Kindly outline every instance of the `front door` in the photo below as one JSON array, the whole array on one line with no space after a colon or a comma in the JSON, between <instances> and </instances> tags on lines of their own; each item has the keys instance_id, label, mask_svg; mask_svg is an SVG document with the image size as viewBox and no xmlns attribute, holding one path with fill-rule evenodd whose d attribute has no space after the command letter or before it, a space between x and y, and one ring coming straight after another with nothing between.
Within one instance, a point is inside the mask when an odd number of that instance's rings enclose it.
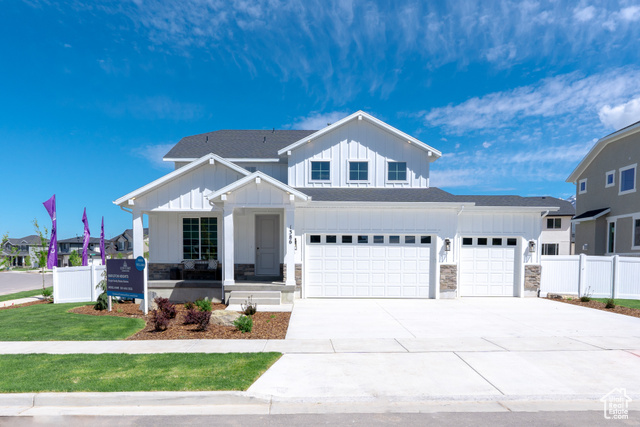
<instances>
[{"instance_id":1,"label":"front door","mask_svg":"<svg viewBox=\"0 0 640 427\"><path fill-rule=\"evenodd\" d=\"M255 275L262 275L277 276L280 274L279 267L279 248L279 215L256 215L256 256Z\"/></svg>"}]
</instances>

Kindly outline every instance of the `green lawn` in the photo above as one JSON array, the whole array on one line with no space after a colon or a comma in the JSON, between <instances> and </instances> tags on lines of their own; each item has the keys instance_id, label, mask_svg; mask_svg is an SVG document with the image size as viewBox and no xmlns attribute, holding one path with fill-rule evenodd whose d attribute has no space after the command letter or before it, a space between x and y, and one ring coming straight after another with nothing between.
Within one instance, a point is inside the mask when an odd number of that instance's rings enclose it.
<instances>
[{"instance_id":1,"label":"green lawn","mask_svg":"<svg viewBox=\"0 0 640 427\"><path fill-rule=\"evenodd\" d=\"M5 301L16 299L38 296L42 295L42 289L40 288L41 289L20 292L11 294L4 295L0 295L0 302ZM47 288L48 289L53 290L52 286Z\"/></svg>"},{"instance_id":2,"label":"green lawn","mask_svg":"<svg viewBox=\"0 0 640 427\"><path fill-rule=\"evenodd\" d=\"M615 304L621 306L637 309L640 309L640 300L620 299L614 299ZM593 300L605 303L607 302L607 298L592 298Z\"/></svg>"},{"instance_id":3,"label":"green lawn","mask_svg":"<svg viewBox=\"0 0 640 427\"><path fill-rule=\"evenodd\" d=\"M142 319L105 316L93 316L68 313L69 309L88 304L86 303L72 303L68 304L42 304L4 310L0 310L0 341L44 341L67 340L112 340L123 339L142 329L146 325Z\"/></svg>"},{"instance_id":4,"label":"green lawn","mask_svg":"<svg viewBox=\"0 0 640 427\"><path fill-rule=\"evenodd\" d=\"M128 391L192 391L245 390L280 357L281 353L234 353L218 354L196 353L166 353L162 354L86 354L60 355L37 354L21 355L0 355L0 393L51 392L105 392Z\"/></svg>"}]
</instances>

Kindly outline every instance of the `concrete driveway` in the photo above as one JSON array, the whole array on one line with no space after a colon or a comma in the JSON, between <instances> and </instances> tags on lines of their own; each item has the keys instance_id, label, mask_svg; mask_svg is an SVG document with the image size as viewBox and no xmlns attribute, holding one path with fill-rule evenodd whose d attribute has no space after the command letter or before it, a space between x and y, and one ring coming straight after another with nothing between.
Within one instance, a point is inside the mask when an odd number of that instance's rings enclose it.
<instances>
[{"instance_id":1,"label":"concrete driveway","mask_svg":"<svg viewBox=\"0 0 640 427\"><path fill-rule=\"evenodd\" d=\"M594 408L601 404L600 398L614 389L623 389L636 402L640 402L640 319L537 298L471 298L452 300L296 300L285 342L307 350L288 352L250 388L250 392L271 396L275 399L309 401L352 399L392 402L450 399L473 402L519 399L550 401L587 399Z\"/></svg>"}]
</instances>

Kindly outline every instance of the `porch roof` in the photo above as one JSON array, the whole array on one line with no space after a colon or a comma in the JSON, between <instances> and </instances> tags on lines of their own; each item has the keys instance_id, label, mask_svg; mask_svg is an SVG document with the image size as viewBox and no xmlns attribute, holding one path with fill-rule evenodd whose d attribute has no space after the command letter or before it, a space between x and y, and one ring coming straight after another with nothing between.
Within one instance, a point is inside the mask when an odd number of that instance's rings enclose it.
<instances>
[{"instance_id":1,"label":"porch roof","mask_svg":"<svg viewBox=\"0 0 640 427\"><path fill-rule=\"evenodd\" d=\"M261 182L262 180L287 193L293 195L303 201L307 201L311 199L309 196L301 191L289 186L274 178L260 171L257 171L220 189L206 196L207 199L212 200L219 198L228 193L236 190L250 183L255 182L259 179Z\"/></svg>"}]
</instances>

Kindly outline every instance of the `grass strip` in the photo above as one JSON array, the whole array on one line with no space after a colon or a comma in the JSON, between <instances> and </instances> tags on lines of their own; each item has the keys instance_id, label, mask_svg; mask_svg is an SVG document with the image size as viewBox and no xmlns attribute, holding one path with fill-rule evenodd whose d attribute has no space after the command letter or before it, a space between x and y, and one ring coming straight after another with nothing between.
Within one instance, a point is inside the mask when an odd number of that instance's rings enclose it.
<instances>
[{"instance_id":1,"label":"grass strip","mask_svg":"<svg viewBox=\"0 0 640 427\"><path fill-rule=\"evenodd\" d=\"M0 302L17 299L37 296L41 296L42 294L42 290L40 287L39 289L27 291L19 292L11 294L4 295L0 295ZM47 288L48 289L53 290L52 286Z\"/></svg>"},{"instance_id":2,"label":"grass strip","mask_svg":"<svg viewBox=\"0 0 640 427\"><path fill-rule=\"evenodd\" d=\"M622 299L614 299L615 304L621 306L636 309L640 309L640 300ZM592 298L592 300L598 301L603 303L607 303L607 298Z\"/></svg>"},{"instance_id":3,"label":"grass strip","mask_svg":"<svg viewBox=\"0 0 640 427\"><path fill-rule=\"evenodd\" d=\"M69 309L88 304L84 303L54 304L41 304L4 310L0 310L0 341L79 341L102 340L114 340L123 339L141 330L145 325L144 319L106 316L93 316L69 313Z\"/></svg>"},{"instance_id":4,"label":"grass strip","mask_svg":"<svg viewBox=\"0 0 640 427\"><path fill-rule=\"evenodd\" d=\"M228 353L222 354L200 353L166 353L162 354L81 354L59 355L39 354L17 355L0 355L0 393L51 392L184 391L246 390L252 383L280 358L281 353Z\"/></svg>"}]
</instances>

